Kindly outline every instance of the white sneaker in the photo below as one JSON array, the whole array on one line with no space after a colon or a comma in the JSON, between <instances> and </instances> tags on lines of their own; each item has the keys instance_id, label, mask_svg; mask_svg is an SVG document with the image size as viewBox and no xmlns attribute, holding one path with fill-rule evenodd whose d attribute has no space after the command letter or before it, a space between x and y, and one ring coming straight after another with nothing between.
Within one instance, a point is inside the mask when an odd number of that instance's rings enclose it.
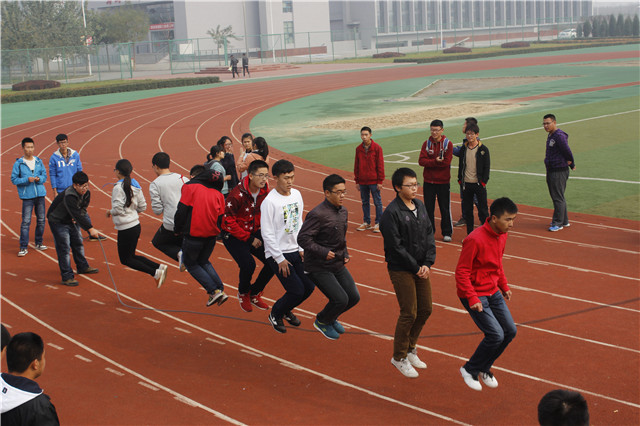
<instances>
[{"instance_id":1,"label":"white sneaker","mask_svg":"<svg viewBox=\"0 0 640 426\"><path fill-rule=\"evenodd\" d=\"M478 380L477 375L474 379L474 376L466 371L466 370L464 366L460 368L460 372L463 378L466 385L472 389L477 391L481 391L482 387L479 381Z\"/></svg>"},{"instance_id":2,"label":"white sneaker","mask_svg":"<svg viewBox=\"0 0 640 426\"><path fill-rule=\"evenodd\" d=\"M379 224L375 224L375 225L372 229L373 232L376 233L380 233Z\"/></svg>"},{"instance_id":3,"label":"white sneaker","mask_svg":"<svg viewBox=\"0 0 640 426\"><path fill-rule=\"evenodd\" d=\"M420 360L418 356L417 355L417 350L414 348L413 350L407 353L407 359L409 362L414 368L425 369L427 368L427 364Z\"/></svg>"},{"instance_id":4,"label":"white sneaker","mask_svg":"<svg viewBox=\"0 0 640 426\"><path fill-rule=\"evenodd\" d=\"M178 253L177 258L178 256L179 270L180 272L184 272L186 269L186 267L183 262L183 253L181 249Z\"/></svg>"},{"instance_id":5,"label":"white sneaker","mask_svg":"<svg viewBox=\"0 0 640 426\"><path fill-rule=\"evenodd\" d=\"M397 362L392 356L391 362L405 377L412 378L416 378L420 375L418 373L407 359L407 357Z\"/></svg>"},{"instance_id":6,"label":"white sneaker","mask_svg":"<svg viewBox=\"0 0 640 426\"><path fill-rule=\"evenodd\" d=\"M20 249L18 253L18 257L23 257L27 255L28 251L26 248L24 249Z\"/></svg>"},{"instance_id":7,"label":"white sneaker","mask_svg":"<svg viewBox=\"0 0 640 426\"><path fill-rule=\"evenodd\" d=\"M479 375L485 385L490 388L497 388L498 386L498 382L490 371L489 373L482 372Z\"/></svg>"},{"instance_id":8,"label":"white sneaker","mask_svg":"<svg viewBox=\"0 0 640 426\"><path fill-rule=\"evenodd\" d=\"M443 242L450 242L452 241L452 237L450 236L444 236L443 238Z\"/></svg>"},{"instance_id":9,"label":"white sneaker","mask_svg":"<svg viewBox=\"0 0 640 426\"><path fill-rule=\"evenodd\" d=\"M368 223L365 222L360 225L360 226L355 229L358 231L363 231L372 229L371 225Z\"/></svg>"},{"instance_id":10,"label":"white sneaker","mask_svg":"<svg viewBox=\"0 0 640 426\"><path fill-rule=\"evenodd\" d=\"M162 264L160 268L156 269L156 274L155 272L154 279L155 279L157 284L157 288L160 288L166 279L167 273L166 265L163 265ZM161 267L163 266L166 268Z\"/></svg>"}]
</instances>

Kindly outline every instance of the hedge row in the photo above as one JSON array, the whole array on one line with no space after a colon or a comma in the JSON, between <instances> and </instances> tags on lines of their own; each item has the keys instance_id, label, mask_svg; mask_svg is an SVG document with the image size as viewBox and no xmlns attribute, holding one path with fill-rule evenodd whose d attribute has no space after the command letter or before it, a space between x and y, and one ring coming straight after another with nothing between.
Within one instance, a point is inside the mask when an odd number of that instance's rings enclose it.
<instances>
[{"instance_id":1,"label":"hedge row","mask_svg":"<svg viewBox=\"0 0 640 426\"><path fill-rule=\"evenodd\" d=\"M135 80L123 81L119 83L93 87L82 87L64 86L59 88L44 90L32 91L12 92L2 91L1 99L1 103L11 103L29 101L86 96L134 91L174 87L187 86L218 83L221 80L216 76L206 76L208 77L186 78L181 78L161 80L155 80L151 79L143 80Z\"/></svg>"},{"instance_id":2,"label":"hedge row","mask_svg":"<svg viewBox=\"0 0 640 426\"><path fill-rule=\"evenodd\" d=\"M637 40L620 43L592 43L581 45L555 46L553 47L536 47L525 49L517 49L492 52L463 54L421 58L402 58L394 59L394 63L422 63L443 62L455 60L463 60L512 55L534 53L549 51L568 50L589 47L603 47L610 46L614 44L618 45L625 44L638 44L638 40Z\"/></svg>"}]
</instances>

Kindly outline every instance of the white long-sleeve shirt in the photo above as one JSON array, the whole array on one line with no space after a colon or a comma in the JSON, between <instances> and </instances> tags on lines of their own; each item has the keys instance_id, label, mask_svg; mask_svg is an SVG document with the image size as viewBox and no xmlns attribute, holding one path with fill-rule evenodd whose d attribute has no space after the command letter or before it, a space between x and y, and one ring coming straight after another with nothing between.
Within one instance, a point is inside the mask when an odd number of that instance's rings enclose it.
<instances>
[{"instance_id":1,"label":"white long-sleeve shirt","mask_svg":"<svg viewBox=\"0 0 640 426\"><path fill-rule=\"evenodd\" d=\"M139 224L139 213L145 211L147 206L142 190L132 184L132 189L133 195L131 199L131 204L127 207L125 206L126 200L126 196L122 182L118 182L114 187L112 193L112 200L111 217L116 229L120 231L131 228Z\"/></svg>"},{"instance_id":2,"label":"white long-sleeve shirt","mask_svg":"<svg viewBox=\"0 0 640 426\"><path fill-rule=\"evenodd\" d=\"M187 178L177 173L171 173L160 175L150 184L149 189L152 211L157 215L163 214L163 227L169 231L174 231L174 218L177 208L178 203L181 197L181 189L183 184L189 181Z\"/></svg>"},{"instance_id":3,"label":"white long-sleeve shirt","mask_svg":"<svg viewBox=\"0 0 640 426\"><path fill-rule=\"evenodd\" d=\"M297 242L297 237L303 222L302 218L304 206L302 197L299 191L295 189L291 189L291 194L287 196L282 195L274 189L266 196L261 205L261 231L263 239L266 258L272 257L278 263L285 260L284 253L292 253L298 251L302 251Z\"/></svg>"}]
</instances>

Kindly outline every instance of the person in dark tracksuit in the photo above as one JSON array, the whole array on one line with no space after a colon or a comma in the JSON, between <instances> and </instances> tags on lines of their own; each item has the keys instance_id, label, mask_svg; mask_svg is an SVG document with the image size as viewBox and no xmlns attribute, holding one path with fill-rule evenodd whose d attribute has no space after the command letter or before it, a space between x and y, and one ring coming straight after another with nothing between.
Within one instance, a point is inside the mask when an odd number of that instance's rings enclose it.
<instances>
[{"instance_id":1,"label":"person in dark tracksuit","mask_svg":"<svg viewBox=\"0 0 640 426\"><path fill-rule=\"evenodd\" d=\"M467 143L462 146L460 150L458 177L458 181L461 185L463 189L463 216L465 220L468 234L472 232L474 228L473 210L474 200L475 196L477 199L478 217L482 226L488 217L487 196L486 186L489 179L490 167L490 156L488 148L479 140L479 127L475 124L468 124L466 128L466 133Z\"/></svg>"}]
</instances>

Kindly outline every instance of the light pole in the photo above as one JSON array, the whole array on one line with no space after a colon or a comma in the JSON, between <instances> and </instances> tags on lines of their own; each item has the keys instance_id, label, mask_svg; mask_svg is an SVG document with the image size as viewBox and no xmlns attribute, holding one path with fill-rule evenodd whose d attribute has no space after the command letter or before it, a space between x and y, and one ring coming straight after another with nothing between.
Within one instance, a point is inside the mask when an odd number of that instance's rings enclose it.
<instances>
[{"instance_id":1,"label":"light pole","mask_svg":"<svg viewBox=\"0 0 640 426\"><path fill-rule=\"evenodd\" d=\"M86 26L87 28L86 22L86 18L85 11L84 0L81 0L81 7L85 32L85 37L84 42L88 49L87 39L87 35ZM91 65L90 54L88 51L87 56L87 57L89 73L90 77L92 74L92 70Z\"/></svg>"}]
</instances>

